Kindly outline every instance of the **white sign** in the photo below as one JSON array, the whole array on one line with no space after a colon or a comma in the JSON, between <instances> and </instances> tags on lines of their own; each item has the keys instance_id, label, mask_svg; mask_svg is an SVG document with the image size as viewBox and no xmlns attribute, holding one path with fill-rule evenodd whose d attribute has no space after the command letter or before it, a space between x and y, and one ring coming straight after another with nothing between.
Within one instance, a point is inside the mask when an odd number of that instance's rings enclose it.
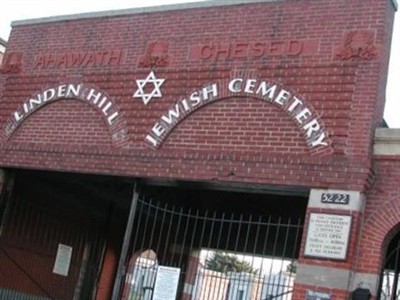
<instances>
[{"instance_id":1,"label":"white sign","mask_svg":"<svg viewBox=\"0 0 400 300\"><path fill-rule=\"evenodd\" d=\"M324 258L337 259L346 259L349 237L351 229L351 216L330 214L311 213L308 229L304 255Z\"/></svg>"},{"instance_id":2,"label":"white sign","mask_svg":"<svg viewBox=\"0 0 400 300\"><path fill-rule=\"evenodd\" d=\"M56 258L53 269L53 273L64 276L68 276L69 269L72 255L72 252L73 248L69 246L61 244L59 244L57 253Z\"/></svg>"},{"instance_id":3,"label":"white sign","mask_svg":"<svg viewBox=\"0 0 400 300\"><path fill-rule=\"evenodd\" d=\"M307 290L307 296L306 300L329 300L331 299L331 295L329 293L313 291L309 290Z\"/></svg>"},{"instance_id":4,"label":"white sign","mask_svg":"<svg viewBox=\"0 0 400 300\"><path fill-rule=\"evenodd\" d=\"M176 268L163 266L159 266L157 271L157 275L152 300L175 300L176 298L177 291L179 280L180 273L180 269Z\"/></svg>"}]
</instances>

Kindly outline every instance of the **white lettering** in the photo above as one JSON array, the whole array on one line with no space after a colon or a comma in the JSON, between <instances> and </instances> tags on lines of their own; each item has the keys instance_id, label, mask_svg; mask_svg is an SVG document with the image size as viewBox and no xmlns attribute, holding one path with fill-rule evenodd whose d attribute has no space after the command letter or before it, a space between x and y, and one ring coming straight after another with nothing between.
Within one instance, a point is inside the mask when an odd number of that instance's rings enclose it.
<instances>
[{"instance_id":1,"label":"white lettering","mask_svg":"<svg viewBox=\"0 0 400 300\"><path fill-rule=\"evenodd\" d=\"M152 135L147 135L145 139L151 143L154 147L157 147L158 142L156 142L158 141L151 136Z\"/></svg>"},{"instance_id":2,"label":"white lettering","mask_svg":"<svg viewBox=\"0 0 400 300\"><path fill-rule=\"evenodd\" d=\"M5 128L6 134L9 137L15 129L15 127L12 123L8 123Z\"/></svg>"},{"instance_id":3,"label":"white lettering","mask_svg":"<svg viewBox=\"0 0 400 300\"><path fill-rule=\"evenodd\" d=\"M200 103L201 99L199 95L199 92L195 92L190 95L190 99L192 107L194 107L198 105Z\"/></svg>"},{"instance_id":4,"label":"white lettering","mask_svg":"<svg viewBox=\"0 0 400 300\"><path fill-rule=\"evenodd\" d=\"M230 80L224 92L254 94L262 98L266 101L275 103L282 107L282 109L291 115L295 119L297 123L302 125L302 129L305 133L309 145L315 146L320 145L327 145L327 142L324 140L326 136L322 131L321 125L316 118L312 118L312 113L310 109L303 106L303 101L297 97L292 95L290 91L285 89L279 89L278 84L272 85L266 81L262 81L258 82L258 79L251 79L235 78ZM166 114L162 115L159 121L155 124L150 133L145 139L151 144L155 146L159 145L167 135L164 132L170 132L180 119L185 117L199 105L202 101L212 99L219 95L218 85L215 83L202 88L200 91L193 92L189 97L181 100L171 108L170 108Z\"/></svg>"},{"instance_id":5,"label":"white lettering","mask_svg":"<svg viewBox=\"0 0 400 300\"><path fill-rule=\"evenodd\" d=\"M244 92L247 93L249 93L253 94L254 92L254 90L253 90L257 81L256 79L250 79L246 81L246 84Z\"/></svg>"},{"instance_id":6,"label":"white lettering","mask_svg":"<svg viewBox=\"0 0 400 300\"><path fill-rule=\"evenodd\" d=\"M18 111L17 111L15 112L14 113L14 117L17 122L18 122L24 117L20 115Z\"/></svg>"},{"instance_id":7,"label":"white lettering","mask_svg":"<svg viewBox=\"0 0 400 300\"><path fill-rule=\"evenodd\" d=\"M66 87L66 85L60 85L57 89L57 97L65 97Z\"/></svg>"},{"instance_id":8,"label":"white lettering","mask_svg":"<svg viewBox=\"0 0 400 300\"><path fill-rule=\"evenodd\" d=\"M165 131L165 129L158 123L157 123L153 126L152 131L156 136L160 137Z\"/></svg>"},{"instance_id":9,"label":"white lettering","mask_svg":"<svg viewBox=\"0 0 400 300\"><path fill-rule=\"evenodd\" d=\"M171 109L168 112L168 116L162 116L162 120L171 125L173 122L174 121L173 118L178 119L180 115L179 105L177 103L175 106L175 110Z\"/></svg>"},{"instance_id":10,"label":"white lettering","mask_svg":"<svg viewBox=\"0 0 400 300\"><path fill-rule=\"evenodd\" d=\"M73 86L75 85L71 84L69 85L68 86L68 87L66 95L70 97L74 96L77 97L78 97L79 94L81 89L81 85Z\"/></svg>"},{"instance_id":11,"label":"white lettering","mask_svg":"<svg viewBox=\"0 0 400 300\"><path fill-rule=\"evenodd\" d=\"M274 102L280 105L282 105L287 101L290 96L290 93L285 90L281 90L277 97L275 98Z\"/></svg>"},{"instance_id":12,"label":"white lettering","mask_svg":"<svg viewBox=\"0 0 400 300\"><path fill-rule=\"evenodd\" d=\"M203 98L204 100L208 100L211 93L212 97L217 97L218 95L218 91L216 83L211 85L206 87L202 89L203 94Z\"/></svg>"},{"instance_id":13,"label":"white lettering","mask_svg":"<svg viewBox=\"0 0 400 300\"><path fill-rule=\"evenodd\" d=\"M302 124L304 120L307 120L311 115L310 109L306 108L304 109L295 116L297 117L295 117L299 124Z\"/></svg>"},{"instance_id":14,"label":"white lettering","mask_svg":"<svg viewBox=\"0 0 400 300\"><path fill-rule=\"evenodd\" d=\"M99 104L98 105L98 106L100 109L107 100L107 97L103 97ZM97 102L96 100L95 105Z\"/></svg>"},{"instance_id":15,"label":"white lettering","mask_svg":"<svg viewBox=\"0 0 400 300\"><path fill-rule=\"evenodd\" d=\"M109 114L107 112L112 105L112 102L108 102L106 106L102 109L102 111L105 115L106 116Z\"/></svg>"},{"instance_id":16,"label":"white lettering","mask_svg":"<svg viewBox=\"0 0 400 300\"><path fill-rule=\"evenodd\" d=\"M43 102L46 102L52 99L53 99L56 94L55 88L54 90L53 88L51 89L46 90L43 94Z\"/></svg>"},{"instance_id":17,"label":"white lettering","mask_svg":"<svg viewBox=\"0 0 400 300\"><path fill-rule=\"evenodd\" d=\"M296 97L293 97L294 100L290 106L289 105L288 111L291 112L300 104L301 105L304 103Z\"/></svg>"},{"instance_id":18,"label":"white lettering","mask_svg":"<svg viewBox=\"0 0 400 300\"><path fill-rule=\"evenodd\" d=\"M317 140L313 141L312 140L311 146L314 147L320 145L327 146L328 144L327 142L323 142L323 141L325 137L325 133L322 132L320 136L319 136Z\"/></svg>"},{"instance_id":19,"label":"white lettering","mask_svg":"<svg viewBox=\"0 0 400 300\"><path fill-rule=\"evenodd\" d=\"M260 94L261 92L261 96L265 96L266 95L268 90L266 89L269 87L267 83L268 82L262 81L258 88L256 92L256 94Z\"/></svg>"},{"instance_id":20,"label":"white lettering","mask_svg":"<svg viewBox=\"0 0 400 300\"><path fill-rule=\"evenodd\" d=\"M21 104L21 108L12 114L10 122L22 122L24 118L48 102L54 100L63 99L69 97L75 97L80 100L86 100L90 101L94 104L100 103L96 105L107 118L107 121L109 125L113 124L119 115L119 112L112 109L113 105L113 101L107 101L107 97L103 96L102 93L97 91L93 88L91 89L87 88L83 89L83 85L79 84L78 85L70 84L65 84L52 88L50 88ZM9 125L7 133L9 137L18 126L13 126L12 129ZM190 109L188 103L184 103L189 111Z\"/></svg>"},{"instance_id":21,"label":"white lettering","mask_svg":"<svg viewBox=\"0 0 400 300\"><path fill-rule=\"evenodd\" d=\"M34 105L39 106L42 104L41 96L39 95L37 95L37 99L29 99L28 103L29 102L30 111L31 110L35 109L34 108Z\"/></svg>"},{"instance_id":22,"label":"white lettering","mask_svg":"<svg viewBox=\"0 0 400 300\"><path fill-rule=\"evenodd\" d=\"M118 111L116 112L114 112L107 120L110 126L111 124L112 126L114 119L115 121L115 118L119 115Z\"/></svg>"},{"instance_id":23,"label":"white lettering","mask_svg":"<svg viewBox=\"0 0 400 300\"><path fill-rule=\"evenodd\" d=\"M264 94L263 92L263 96L266 96L267 95L270 100L271 100L271 102L274 97L274 95L276 91L277 86L275 85L271 87L266 91L265 92Z\"/></svg>"},{"instance_id":24,"label":"white lettering","mask_svg":"<svg viewBox=\"0 0 400 300\"><path fill-rule=\"evenodd\" d=\"M232 80L231 80L228 86L229 91L233 93L239 93L241 90L241 84L243 81L243 79L237 78Z\"/></svg>"},{"instance_id":25,"label":"white lettering","mask_svg":"<svg viewBox=\"0 0 400 300\"><path fill-rule=\"evenodd\" d=\"M181 102L185 110L185 111L189 111L190 109L189 105L188 104L186 99L183 99Z\"/></svg>"},{"instance_id":26,"label":"white lettering","mask_svg":"<svg viewBox=\"0 0 400 300\"><path fill-rule=\"evenodd\" d=\"M86 98L86 100L91 101L95 104L97 104L97 103L102 95L102 93L98 92L94 89L91 89L89 92L89 93ZM104 100L105 96L103 99Z\"/></svg>"},{"instance_id":27,"label":"white lettering","mask_svg":"<svg viewBox=\"0 0 400 300\"><path fill-rule=\"evenodd\" d=\"M318 132L320 130L320 126L317 120L315 119L312 120L312 121L306 124L306 125L302 128L308 132L306 133L308 137L312 137L311 136L313 132Z\"/></svg>"}]
</instances>

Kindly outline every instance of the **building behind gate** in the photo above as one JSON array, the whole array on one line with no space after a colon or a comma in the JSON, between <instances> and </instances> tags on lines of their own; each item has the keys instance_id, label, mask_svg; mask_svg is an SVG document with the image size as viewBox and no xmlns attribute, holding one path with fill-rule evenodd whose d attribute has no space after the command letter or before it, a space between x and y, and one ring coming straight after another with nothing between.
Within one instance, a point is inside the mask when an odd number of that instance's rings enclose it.
<instances>
[{"instance_id":1,"label":"building behind gate","mask_svg":"<svg viewBox=\"0 0 400 300\"><path fill-rule=\"evenodd\" d=\"M400 131L386 128L383 118L386 82L396 0L335 0L274 0L260 1L222 0L187 4L52 17L14 22L0 72L0 299L350 299L356 294L375 299L389 299L398 292L400 240Z\"/></svg>"}]
</instances>

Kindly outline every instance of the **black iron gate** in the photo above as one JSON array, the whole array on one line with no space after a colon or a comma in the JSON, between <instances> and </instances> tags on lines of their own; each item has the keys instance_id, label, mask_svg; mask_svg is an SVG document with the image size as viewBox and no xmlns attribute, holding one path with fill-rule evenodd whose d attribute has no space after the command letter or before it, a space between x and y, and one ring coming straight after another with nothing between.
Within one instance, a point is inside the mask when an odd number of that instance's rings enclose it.
<instances>
[{"instance_id":1,"label":"black iron gate","mask_svg":"<svg viewBox=\"0 0 400 300\"><path fill-rule=\"evenodd\" d=\"M303 225L302 219L275 215L255 214L248 214L244 211L222 212L212 209L194 209L150 200L138 199L130 249L130 254L121 298L131 300L151 300L155 293L159 293L157 284L159 267L168 267L180 274L177 289L177 299L241 300L272 299L286 300L290 299L296 271L296 263L299 251ZM246 208L246 200L241 204Z\"/></svg>"},{"instance_id":2,"label":"black iron gate","mask_svg":"<svg viewBox=\"0 0 400 300\"><path fill-rule=\"evenodd\" d=\"M55 299L59 300L84 299L91 299L95 292L95 283L98 277L99 268L105 245L104 229L102 224L93 220L70 207L68 203L64 203L55 195L50 197L44 193L33 193L30 186L17 180L15 188L11 186L13 182L6 182L6 188L0 199L0 299L31 300Z\"/></svg>"}]
</instances>

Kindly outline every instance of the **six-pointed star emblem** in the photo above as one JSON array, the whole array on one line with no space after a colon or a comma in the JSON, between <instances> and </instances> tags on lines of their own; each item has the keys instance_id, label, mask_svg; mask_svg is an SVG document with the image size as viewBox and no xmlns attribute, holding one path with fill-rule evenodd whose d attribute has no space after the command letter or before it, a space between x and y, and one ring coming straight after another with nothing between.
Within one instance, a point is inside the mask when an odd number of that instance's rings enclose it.
<instances>
[{"instance_id":1,"label":"six-pointed star emblem","mask_svg":"<svg viewBox=\"0 0 400 300\"><path fill-rule=\"evenodd\" d=\"M162 94L160 89L162 84L164 83L165 79L157 79L153 71L151 71L147 77L143 80L136 80L136 85L137 83L138 88L133 97L138 98L142 98L143 101L145 105L150 102L153 97L162 97ZM146 93L145 88L146 84L153 84L154 88L151 92Z\"/></svg>"}]
</instances>

